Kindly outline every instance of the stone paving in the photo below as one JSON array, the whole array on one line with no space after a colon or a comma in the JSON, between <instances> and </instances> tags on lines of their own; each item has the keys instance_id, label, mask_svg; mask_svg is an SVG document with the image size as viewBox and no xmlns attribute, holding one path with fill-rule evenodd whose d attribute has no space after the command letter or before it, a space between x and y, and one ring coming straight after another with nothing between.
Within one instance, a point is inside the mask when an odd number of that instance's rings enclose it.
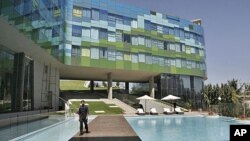
<instances>
[{"instance_id":1,"label":"stone paving","mask_svg":"<svg viewBox=\"0 0 250 141\"><path fill-rule=\"evenodd\" d=\"M136 111L137 110L132 107L123 102L118 99L114 98L116 99L109 100L111 99L99 99L102 101L106 103L107 104L114 104L118 106L119 107L124 110L124 114L128 115L133 114L137 113L136 112Z\"/></svg>"}]
</instances>

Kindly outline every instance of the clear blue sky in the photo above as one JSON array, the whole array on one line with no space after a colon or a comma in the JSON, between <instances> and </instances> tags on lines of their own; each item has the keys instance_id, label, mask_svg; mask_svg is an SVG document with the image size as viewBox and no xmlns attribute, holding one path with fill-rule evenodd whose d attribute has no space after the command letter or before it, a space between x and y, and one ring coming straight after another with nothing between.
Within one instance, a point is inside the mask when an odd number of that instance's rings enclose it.
<instances>
[{"instance_id":1,"label":"clear blue sky","mask_svg":"<svg viewBox=\"0 0 250 141\"><path fill-rule=\"evenodd\" d=\"M219 83L224 83L234 78L240 80L240 82L245 82L250 83L250 0L117 0L117 1L128 4L133 5L146 9L148 9L167 14L190 20L201 18L203 23L202 24L205 32L206 54L208 80L205 81L205 83L210 83L214 84Z\"/></svg>"}]
</instances>

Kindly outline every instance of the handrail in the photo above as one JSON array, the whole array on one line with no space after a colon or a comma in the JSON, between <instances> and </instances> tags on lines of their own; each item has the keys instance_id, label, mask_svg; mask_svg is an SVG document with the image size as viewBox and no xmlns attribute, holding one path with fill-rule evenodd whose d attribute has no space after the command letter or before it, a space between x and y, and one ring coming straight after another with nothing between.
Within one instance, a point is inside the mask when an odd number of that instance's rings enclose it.
<instances>
[{"instance_id":1,"label":"handrail","mask_svg":"<svg viewBox=\"0 0 250 141\"><path fill-rule=\"evenodd\" d=\"M65 106L65 116L67 117L71 116L70 106L70 102L68 101L67 101L61 97L59 97L59 100L62 100L64 102Z\"/></svg>"}]
</instances>

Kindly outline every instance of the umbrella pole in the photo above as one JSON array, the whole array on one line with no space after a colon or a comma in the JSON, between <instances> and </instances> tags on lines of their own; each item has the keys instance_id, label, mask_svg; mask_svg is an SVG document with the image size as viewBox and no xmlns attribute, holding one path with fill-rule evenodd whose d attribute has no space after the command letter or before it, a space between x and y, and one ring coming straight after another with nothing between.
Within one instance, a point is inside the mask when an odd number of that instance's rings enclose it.
<instances>
[{"instance_id":1,"label":"umbrella pole","mask_svg":"<svg viewBox=\"0 0 250 141\"><path fill-rule=\"evenodd\" d=\"M145 114L146 112L146 98L145 100Z\"/></svg>"}]
</instances>

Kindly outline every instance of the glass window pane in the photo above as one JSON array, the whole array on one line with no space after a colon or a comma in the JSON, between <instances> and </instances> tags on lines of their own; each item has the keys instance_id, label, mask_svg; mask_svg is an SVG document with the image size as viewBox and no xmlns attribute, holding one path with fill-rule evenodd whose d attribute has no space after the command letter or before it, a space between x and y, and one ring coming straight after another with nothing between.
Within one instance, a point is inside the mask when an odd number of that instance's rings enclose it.
<instances>
[{"instance_id":1,"label":"glass window pane","mask_svg":"<svg viewBox=\"0 0 250 141\"><path fill-rule=\"evenodd\" d=\"M81 37L82 35L82 27L81 26L73 25L72 26L72 36Z\"/></svg>"},{"instance_id":2,"label":"glass window pane","mask_svg":"<svg viewBox=\"0 0 250 141\"><path fill-rule=\"evenodd\" d=\"M99 48L91 48L91 59L99 59Z\"/></svg>"},{"instance_id":3,"label":"glass window pane","mask_svg":"<svg viewBox=\"0 0 250 141\"><path fill-rule=\"evenodd\" d=\"M141 62L145 63L145 54L139 54L139 62Z\"/></svg>"},{"instance_id":4,"label":"glass window pane","mask_svg":"<svg viewBox=\"0 0 250 141\"><path fill-rule=\"evenodd\" d=\"M82 18L80 17L82 17L82 8L81 7L73 6L73 16L78 17Z\"/></svg>"},{"instance_id":5,"label":"glass window pane","mask_svg":"<svg viewBox=\"0 0 250 141\"><path fill-rule=\"evenodd\" d=\"M132 63L138 63L138 54L132 54Z\"/></svg>"},{"instance_id":6,"label":"glass window pane","mask_svg":"<svg viewBox=\"0 0 250 141\"><path fill-rule=\"evenodd\" d=\"M92 20L99 20L99 10L95 9L92 9Z\"/></svg>"}]
</instances>

